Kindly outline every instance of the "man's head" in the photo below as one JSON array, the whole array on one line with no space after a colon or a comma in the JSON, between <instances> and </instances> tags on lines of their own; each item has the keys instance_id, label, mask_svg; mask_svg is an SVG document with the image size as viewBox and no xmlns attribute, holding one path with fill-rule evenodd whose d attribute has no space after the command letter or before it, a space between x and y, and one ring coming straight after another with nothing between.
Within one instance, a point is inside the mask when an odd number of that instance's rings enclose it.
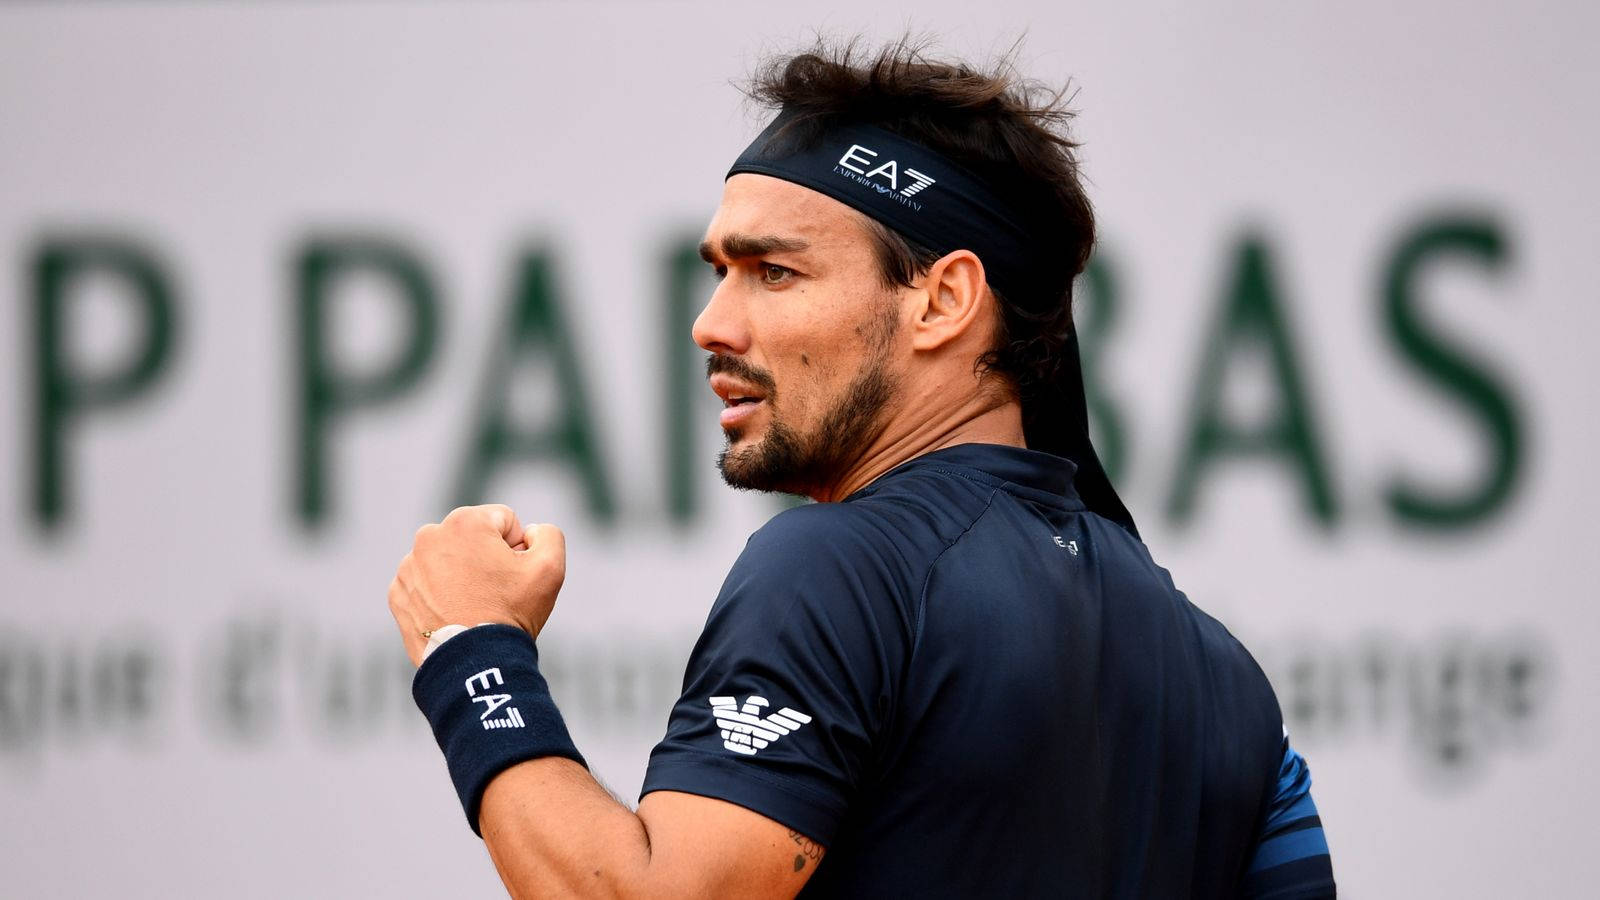
<instances>
[{"instance_id":1,"label":"man's head","mask_svg":"<svg viewBox=\"0 0 1600 900\"><path fill-rule=\"evenodd\" d=\"M781 138L794 146L815 145L839 127L874 126L925 148L1003 194L1027 223L1032 247L1025 278L1012 277L1003 294L991 286L1001 259L982 260L962 242L935 250L816 190L756 171L732 175L701 252L724 279L694 328L696 341L709 352L713 386L728 404L722 419L730 444L720 464L734 486L824 495L851 466L929 419L1019 402L1031 445L1058 391L1071 327L1069 291L1093 244L1093 216L1079 183L1071 143L1059 132L1069 116L1056 94L1017 80L1005 62L987 75L953 63L935 62L902 41L867 59L850 49L816 51L772 62L750 86L754 99L783 111Z\"/></svg>"}]
</instances>

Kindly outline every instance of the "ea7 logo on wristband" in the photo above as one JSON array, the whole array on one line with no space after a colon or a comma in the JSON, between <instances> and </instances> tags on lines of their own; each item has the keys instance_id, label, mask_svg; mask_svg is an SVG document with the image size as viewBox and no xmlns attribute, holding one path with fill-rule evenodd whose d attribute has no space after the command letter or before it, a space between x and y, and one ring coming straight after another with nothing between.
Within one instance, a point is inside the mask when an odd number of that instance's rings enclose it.
<instances>
[{"instance_id":1,"label":"ea7 logo on wristband","mask_svg":"<svg viewBox=\"0 0 1600 900\"><path fill-rule=\"evenodd\" d=\"M525 723L518 709L511 706L501 718L493 719L488 718L502 707L510 703L512 698L509 693L479 694L479 691L489 691L492 687L503 686L504 682L500 669L496 667L481 671L465 681L465 687L468 695L472 702L485 704L485 709L479 717L484 729L509 728L525 728Z\"/></svg>"}]
</instances>

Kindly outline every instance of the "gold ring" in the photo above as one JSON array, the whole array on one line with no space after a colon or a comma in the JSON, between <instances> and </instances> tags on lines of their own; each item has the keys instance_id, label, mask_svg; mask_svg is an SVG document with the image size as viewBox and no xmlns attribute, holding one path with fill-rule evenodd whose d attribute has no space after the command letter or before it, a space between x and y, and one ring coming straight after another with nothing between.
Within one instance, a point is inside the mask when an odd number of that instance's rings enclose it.
<instances>
[{"instance_id":1,"label":"gold ring","mask_svg":"<svg viewBox=\"0 0 1600 900\"><path fill-rule=\"evenodd\" d=\"M427 630L421 631L419 633L423 639L431 639L432 635L434 634L434 630Z\"/></svg>"}]
</instances>

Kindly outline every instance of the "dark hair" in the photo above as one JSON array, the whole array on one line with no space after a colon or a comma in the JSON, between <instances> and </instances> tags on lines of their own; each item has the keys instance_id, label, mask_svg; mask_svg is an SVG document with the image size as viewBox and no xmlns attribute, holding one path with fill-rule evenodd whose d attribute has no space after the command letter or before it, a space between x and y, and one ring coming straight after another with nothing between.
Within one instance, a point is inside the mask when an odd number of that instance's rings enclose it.
<instances>
[{"instance_id":1,"label":"dark hair","mask_svg":"<svg viewBox=\"0 0 1600 900\"><path fill-rule=\"evenodd\" d=\"M1080 182L1075 143L1066 133L1074 113L1065 103L1065 92L1018 76L1010 53L984 72L959 62L930 58L923 45L905 38L873 52L863 54L858 40L767 61L745 90L763 106L783 109L794 117L790 127L804 143L835 124L870 123L927 146L1012 196L1032 197L1037 207L1028 211L1028 221L1055 223L1048 234L1034 235L1059 251L1056 268L1039 272L1026 291L994 292L1001 312L995 345L978 360L982 370L1002 376L1021 401L1029 446L1037 445L1033 432L1060 426L1044 422L1068 378L1076 390L1080 372L1069 346L1072 329L1072 283L1087 263L1095 238L1093 210ZM888 286L908 286L941 255L870 219L882 276Z\"/></svg>"}]
</instances>

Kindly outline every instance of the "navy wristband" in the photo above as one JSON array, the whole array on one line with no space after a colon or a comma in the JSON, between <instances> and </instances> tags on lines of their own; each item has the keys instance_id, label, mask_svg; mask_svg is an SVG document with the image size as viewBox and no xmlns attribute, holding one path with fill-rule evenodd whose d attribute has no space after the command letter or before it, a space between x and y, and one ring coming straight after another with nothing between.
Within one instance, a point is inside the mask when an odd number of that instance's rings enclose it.
<instances>
[{"instance_id":1,"label":"navy wristband","mask_svg":"<svg viewBox=\"0 0 1600 900\"><path fill-rule=\"evenodd\" d=\"M472 830L481 836L478 819L483 794L490 781L503 770L525 760L551 756L567 758L586 765L572 741L537 664L537 653L533 639L524 630L506 625L480 625L457 635L435 649L418 669L411 686L414 699L432 727Z\"/></svg>"}]
</instances>

